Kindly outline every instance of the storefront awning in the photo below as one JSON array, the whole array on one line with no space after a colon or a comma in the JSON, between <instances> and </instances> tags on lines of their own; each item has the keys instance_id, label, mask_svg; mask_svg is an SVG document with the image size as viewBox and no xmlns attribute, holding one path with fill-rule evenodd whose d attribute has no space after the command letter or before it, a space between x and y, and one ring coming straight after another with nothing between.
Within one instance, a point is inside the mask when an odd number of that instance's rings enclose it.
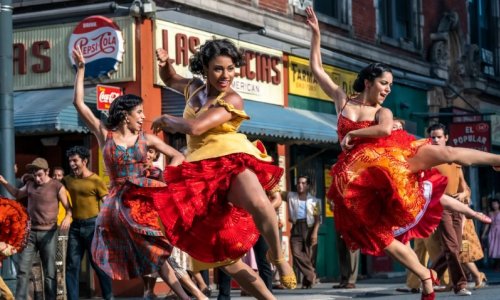
<instances>
[{"instance_id":1,"label":"storefront awning","mask_svg":"<svg viewBox=\"0 0 500 300\"><path fill-rule=\"evenodd\" d=\"M255 101L245 100L245 110L251 119L242 123L240 131L249 135L270 137L269 139L284 143L334 143L338 142L337 129L337 119L336 115L329 114L293 108L284 108L280 106Z\"/></svg>"},{"instance_id":2,"label":"storefront awning","mask_svg":"<svg viewBox=\"0 0 500 300\"><path fill-rule=\"evenodd\" d=\"M73 88L69 89L50 89L44 90L22 91L14 92L14 126L16 134L77 133L85 133L89 131L83 122L78 116L77 112L73 105ZM92 98L92 93L95 100L95 89L86 89L86 100ZM95 107L95 103L91 106Z\"/></svg>"}]
</instances>

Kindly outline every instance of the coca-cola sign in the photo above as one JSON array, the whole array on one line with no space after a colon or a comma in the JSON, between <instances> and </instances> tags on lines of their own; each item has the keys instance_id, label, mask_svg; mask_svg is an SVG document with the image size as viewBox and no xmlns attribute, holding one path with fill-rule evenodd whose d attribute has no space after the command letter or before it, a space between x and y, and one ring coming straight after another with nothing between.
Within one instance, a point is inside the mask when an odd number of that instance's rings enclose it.
<instances>
[{"instance_id":1,"label":"coca-cola sign","mask_svg":"<svg viewBox=\"0 0 500 300\"><path fill-rule=\"evenodd\" d=\"M123 94L122 89L118 87L113 86L101 85L97 85L96 87L97 105L97 109L100 110L108 110L111 104L115 99Z\"/></svg>"},{"instance_id":2,"label":"coca-cola sign","mask_svg":"<svg viewBox=\"0 0 500 300\"><path fill-rule=\"evenodd\" d=\"M124 42L121 31L117 24L111 19L101 16L92 16L85 19L76 26L71 35L69 41L69 54L72 65L76 68L75 63L72 57L72 51L78 46L82 51L86 62L85 77L90 78L108 77L117 70L119 64L122 60L124 49Z\"/></svg>"}]
</instances>

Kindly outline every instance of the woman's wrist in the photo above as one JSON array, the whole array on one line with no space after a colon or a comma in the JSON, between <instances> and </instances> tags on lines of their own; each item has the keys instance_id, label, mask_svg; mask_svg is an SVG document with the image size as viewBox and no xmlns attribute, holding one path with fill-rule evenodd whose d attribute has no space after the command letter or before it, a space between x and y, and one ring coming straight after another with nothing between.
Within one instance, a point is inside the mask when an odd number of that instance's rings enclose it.
<instances>
[{"instance_id":1,"label":"woman's wrist","mask_svg":"<svg viewBox=\"0 0 500 300\"><path fill-rule=\"evenodd\" d=\"M85 68L85 63L80 61L80 62L77 63L77 65L78 69L82 69Z\"/></svg>"}]
</instances>

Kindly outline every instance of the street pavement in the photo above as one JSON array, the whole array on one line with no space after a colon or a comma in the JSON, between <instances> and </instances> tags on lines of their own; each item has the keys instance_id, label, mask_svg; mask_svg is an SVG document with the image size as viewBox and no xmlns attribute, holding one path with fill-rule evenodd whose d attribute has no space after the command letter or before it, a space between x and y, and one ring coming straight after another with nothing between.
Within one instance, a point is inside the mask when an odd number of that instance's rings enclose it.
<instances>
[{"instance_id":1,"label":"street pavement","mask_svg":"<svg viewBox=\"0 0 500 300\"><path fill-rule=\"evenodd\" d=\"M316 285L311 289L300 289L300 284L297 290L275 290L274 293L277 299L295 300L313 300L336 299L378 299L382 300L389 299L409 299L420 299L420 294L402 293L396 291L396 288L400 288L404 287L405 277L400 276L392 278L371 278L358 281L356 289L344 289L336 290L331 287L336 283L320 283ZM471 283L472 296L457 296L452 292L448 292L436 293L436 299L472 299L487 300L500 299L500 273L486 270L486 275L488 279L488 284L484 289L472 290L473 284ZM250 297L242 297L239 290L232 290L231 299L240 300L244 300L253 299ZM115 298L118 300L139 300L143 298ZM217 291L215 289L211 299L216 299ZM159 296L159 300L163 299Z\"/></svg>"}]
</instances>

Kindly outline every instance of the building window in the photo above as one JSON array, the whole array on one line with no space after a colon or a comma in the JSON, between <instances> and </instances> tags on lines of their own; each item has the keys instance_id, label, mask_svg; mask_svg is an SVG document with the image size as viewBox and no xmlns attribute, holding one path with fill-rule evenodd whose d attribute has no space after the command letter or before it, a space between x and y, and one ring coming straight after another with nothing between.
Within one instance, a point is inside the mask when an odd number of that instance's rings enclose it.
<instances>
[{"instance_id":1,"label":"building window","mask_svg":"<svg viewBox=\"0 0 500 300\"><path fill-rule=\"evenodd\" d=\"M348 24L348 0L332 0L328 1L316 0L314 2L314 9L318 16L318 20L319 19L327 17L326 18L332 19L341 24ZM329 24L328 20L325 21Z\"/></svg>"},{"instance_id":2,"label":"building window","mask_svg":"<svg viewBox=\"0 0 500 300\"><path fill-rule=\"evenodd\" d=\"M498 73L498 69L495 73L495 51L495 47L499 42L495 37L497 33L493 31L494 25L494 19L493 15L494 7L493 0L471 0L469 3L470 27L470 40L471 44L475 44L480 48L481 71L487 75L494 76Z\"/></svg>"},{"instance_id":3,"label":"building window","mask_svg":"<svg viewBox=\"0 0 500 300\"><path fill-rule=\"evenodd\" d=\"M351 4L351 0L293 0L294 9L295 13L300 14L306 16L304 11L306 7L311 6L314 8L317 17L320 22L329 24L340 27L347 30L351 30L350 24L352 24Z\"/></svg>"},{"instance_id":4,"label":"building window","mask_svg":"<svg viewBox=\"0 0 500 300\"><path fill-rule=\"evenodd\" d=\"M407 50L420 50L421 46L421 40L422 32L421 25L419 22L419 17L421 13L420 4L420 0L407 0L403 1L397 0L379 0L377 9L378 11L378 32L381 42L388 43L394 46L404 48Z\"/></svg>"}]
</instances>

